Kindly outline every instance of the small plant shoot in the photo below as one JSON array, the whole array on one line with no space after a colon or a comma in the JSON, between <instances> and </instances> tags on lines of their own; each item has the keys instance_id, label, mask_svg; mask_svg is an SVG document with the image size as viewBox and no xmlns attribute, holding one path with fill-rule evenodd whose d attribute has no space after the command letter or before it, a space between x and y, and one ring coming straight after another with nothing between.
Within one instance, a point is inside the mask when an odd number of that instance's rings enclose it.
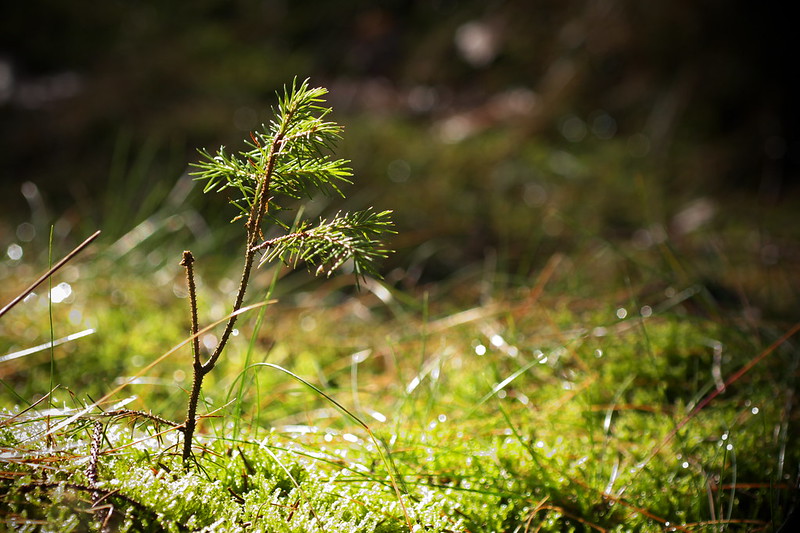
<instances>
[{"instance_id":1,"label":"small plant shoot","mask_svg":"<svg viewBox=\"0 0 800 533\"><path fill-rule=\"evenodd\" d=\"M390 211L365 210L353 213L338 213L330 219L296 220L291 226L281 220L279 213L288 207L280 202L312 199L316 193L344 196L339 185L351 183L352 172L346 160L333 158L331 154L342 133L342 126L326 119L332 109L324 105L325 88L310 88L307 80L298 85L296 81L286 88L269 126L251 134L247 150L231 156L222 146L215 155L201 150L203 160L196 165L195 179L205 182L204 192L237 193L230 201L240 211L233 221L244 220L245 238L243 270L229 319L215 349L204 363L199 356L196 295L193 270L194 257L187 250L181 263L186 268L191 308L193 343L193 384L184 429L183 461L188 466L191 456L191 443L196 423L197 406L204 377L214 368L229 339L242 306L252 269L278 259L293 267L304 264L317 275L330 275L347 262L351 261L357 284L366 275L377 275L374 262L390 253L382 244L381 237L393 233Z\"/></svg>"}]
</instances>

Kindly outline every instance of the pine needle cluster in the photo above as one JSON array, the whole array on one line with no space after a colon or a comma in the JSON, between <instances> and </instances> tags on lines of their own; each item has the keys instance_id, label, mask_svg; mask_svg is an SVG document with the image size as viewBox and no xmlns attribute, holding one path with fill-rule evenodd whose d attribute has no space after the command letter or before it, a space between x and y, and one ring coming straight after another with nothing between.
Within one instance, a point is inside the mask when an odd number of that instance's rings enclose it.
<instances>
[{"instance_id":1,"label":"pine needle cluster","mask_svg":"<svg viewBox=\"0 0 800 533\"><path fill-rule=\"evenodd\" d=\"M230 201L240 212L236 219L246 218L248 233L263 235L256 223L265 219L286 233L280 236L251 243L252 251L264 251L258 266L279 259L293 267L302 262L315 269L315 274L330 274L349 260L353 260L353 268L358 278L368 274L375 275L374 262L388 254L379 239L381 235L392 233L391 211L377 212L371 209L352 213L337 213L331 220L321 219L315 223L307 220L295 222L293 227L286 224L277 214L286 208L279 200L311 198L317 193L344 196L339 185L351 183L352 173L348 160L332 158L331 154L341 136L343 127L327 118L332 109L324 106L325 88L309 88L307 80L298 85L294 82L280 99L274 118L264 132L254 132L247 143L248 149L236 155L229 154L223 145L214 155L202 150L203 160L193 166L199 169L194 174L198 180L205 181L204 192L236 190L239 196Z\"/></svg>"}]
</instances>

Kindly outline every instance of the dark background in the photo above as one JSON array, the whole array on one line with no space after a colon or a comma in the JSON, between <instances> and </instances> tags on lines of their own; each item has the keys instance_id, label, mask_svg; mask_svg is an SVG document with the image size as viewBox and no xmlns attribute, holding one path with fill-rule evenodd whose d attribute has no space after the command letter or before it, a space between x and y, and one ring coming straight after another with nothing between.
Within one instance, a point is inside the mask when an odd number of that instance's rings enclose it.
<instances>
[{"instance_id":1,"label":"dark background","mask_svg":"<svg viewBox=\"0 0 800 533\"><path fill-rule=\"evenodd\" d=\"M196 158L196 148L237 147L249 131L268 119L275 92L295 76L329 88L336 119L348 127L341 155L350 158L367 191L366 200L398 210L400 223L419 233L430 228L430 210L445 209L448 197L462 206L454 209L478 211L485 194L495 194L481 185L493 169L530 164L532 146L575 153L578 158L600 150L598 139L629 147L627 156L638 161L636 171L658 177L657 195L685 198L743 196L771 209L781 209L796 192L798 167L797 86L792 77L796 45L787 8L777 2L705 1L476 1L434 0L372 2L291 0L166 2L154 1L84 2L39 1L8 3L0 19L0 170L5 218L24 218L29 208L20 192L23 182L36 183L52 213L72 212L75 218L87 217L109 200L109 174L141 162L146 178L134 191L175 181ZM493 228L468 227L465 239L482 243L476 253L501 238ZM596 223L632 233L633 225L606 215ZM462 218L445 220L442 234L459 224L480 225ZM520 198L518 189L497 197L512 202ZM412 199L438 198L420 207Z\"/></svg>"}]
</instances>

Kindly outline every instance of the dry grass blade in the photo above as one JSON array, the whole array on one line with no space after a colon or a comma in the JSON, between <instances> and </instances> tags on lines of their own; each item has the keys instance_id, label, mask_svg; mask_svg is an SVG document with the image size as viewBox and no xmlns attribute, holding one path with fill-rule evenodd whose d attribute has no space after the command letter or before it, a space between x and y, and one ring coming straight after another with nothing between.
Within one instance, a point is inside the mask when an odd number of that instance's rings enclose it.
<instances>
[{"instance_id":1,"label":"dry grass blade","mask_svg":"<svg viewBox=\"0 0 800 533\"><path fill-rule=\"evenodd\" d=\"M202 335L229 319L232 316L241 314L260 307L274 303L274 300L269 300L241 308L237 311L229 314L219 320L200 330L195 334L185 339L171 349L160 356L156 360L145 366L138 372L123 383L104 395L103 397L84 408L80 410L75 414L53 427L39 438L52 435L88 413L98 405L109 399L115 395L121 390L131 384L138 378L178 350L194 340L197 336Z\"/></svg>"},{"instance_id":2,"label":"dry grass blade","mask_svg":"<svg viewBox=\"0 0 800 533\"><path fill-rule=\"evenodd\" d=\"M779 347L800 331L800 323L796 323L793 327L786 331L783 335L746 364L730 376L724 383L722 389L718 388L715 389L699 403L682 419L676 425L659 444L654 447L642 464L647 465L678 433L687 424L701 411L706 407L718 396L765 358L771 354ZM621 495L635 479L644 468L637 470L630 480L628 486L624 487L620 492Z\"/></svg>"},{"instance_id":3,"label":"dry grass blade","mask_svg":"<svg viewBox=\"0 0 800 533\"><path fill-rule=\"evenodd\" d=\"M85 240L46 272L26 289L0 310L0 318L31 293L39 285L46 280L84 249L100 235L101 231L98 230Z\"/></svg>"}]
</instances>

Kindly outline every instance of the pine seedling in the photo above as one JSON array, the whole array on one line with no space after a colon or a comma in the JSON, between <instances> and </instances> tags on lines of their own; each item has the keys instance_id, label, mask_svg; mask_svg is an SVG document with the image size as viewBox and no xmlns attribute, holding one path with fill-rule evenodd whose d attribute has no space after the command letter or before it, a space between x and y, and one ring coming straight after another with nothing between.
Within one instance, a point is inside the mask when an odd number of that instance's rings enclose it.
<instances>
[{"instance_id":1,"label":"pine seedling","mask_svg":"<svg viewBox=\"0 0 800 533\"><path fill-rule=\"evenodd\" d=\"M202 160L194 165L198 170L192 174L205 183L204 192L223 192L237 195L229 201L240 211L234 221L244 220L245 239L243 271L230 315L218 343L206 361L201 360L197 337L199 331L192 254L186 250L181 263L186 269L190 300L193 343L193 381L184 428L183 462L187 467L191 458L192 440L196 425L197 406L204 377L214 368L228 341L243 303L252 268L278 259L293 267L304 264L317 275L329 275L347 262L351 262L357 282L367 275L377 275L374 264L389 253L379 239L392 232L391 211L376 212L372 208L354 213L339 213L329 220L321 219L315 223L305 220L296 221L291 227L280 220L279 212L286 208L284 201L311 199L317 191L327 195L343 195L339 185L351 183L352 172L346 160L332 158L330 154L341 135L342 127L326 118L332 110L324 105L325 88L310 88L307 80L298 85L295 80L279 99L273 122L252 134L245 150L236 155L228 154L222 146L214 155L201 150ZM277 229L280 235L269 238L263 236L274 234Z\"/></svg>"}]
</instances>

